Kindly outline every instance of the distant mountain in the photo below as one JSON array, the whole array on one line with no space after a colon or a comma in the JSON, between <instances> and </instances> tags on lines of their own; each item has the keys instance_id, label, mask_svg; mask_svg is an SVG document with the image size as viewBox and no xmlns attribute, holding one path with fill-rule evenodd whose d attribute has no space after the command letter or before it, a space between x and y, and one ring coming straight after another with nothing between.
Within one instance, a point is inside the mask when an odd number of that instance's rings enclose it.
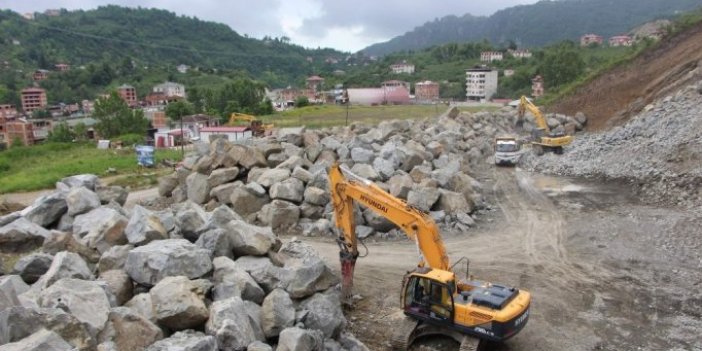
<instances>
[{"instance_id":1,"label":"distant mountain","mask_svg":"<svg viewBox=\"0 0 702 351\"><path fill-rule=\"evenodd\" d=\"M605 37L625 33L634 27L649 21L670 16L702 6L702 0L562 0L560 1L541 1L532 5L516 6L499 11L488 17L480 17L465 15L461 17L449 16L427 23L389 41L372 45L362 51L368 55L385 55L393 52L422 49L436 45L454 42L466 42L487 40L496 45L503 44L513 41L523 47L541 46L566 39L578 40L581 35L588 33L595 33Z\"/></svg>"},{"instance_id":2,"label":"distant mountain","mask_svg":"<svg viewBox=\"0 0 702 351\"><path fill-rule=\"evenodd\" d=\"M210 69L244 70L257 77L274 74L280 76L282 83L293 81L313 72L315 64L323 65L326 58L331 57L340 60L347 55L331 49L311 50L289 43L287 38L273 38L255 39L240 35L224 24L203 21L193 17L179 16L166 10L104 6L94 10L62 11L52 14L36 14L35 19L27 19L11 11L0 11L0 62L7 61L14 67L29 69L45 68L50 70L56 62L67 62L74 66L98 62L116 63L128 59L140 65L174 65L182 64Z\"/></svg>"}]
</instances>

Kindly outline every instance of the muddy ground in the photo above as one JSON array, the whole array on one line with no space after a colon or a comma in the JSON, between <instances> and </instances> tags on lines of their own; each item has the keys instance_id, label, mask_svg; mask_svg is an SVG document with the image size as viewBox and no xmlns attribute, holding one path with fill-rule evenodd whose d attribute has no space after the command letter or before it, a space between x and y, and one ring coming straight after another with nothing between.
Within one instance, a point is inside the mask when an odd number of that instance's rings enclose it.
<instances>
[{"instance_id":1,"label":"muddy ground","mask_svg":"<svg viewBox=\"0 0 702 351\"><path fill-rule=\"evenodd\" d=\"M493 209L481 217L477 229L461 235L446 234L444 239L453 263L464 255L471 259L471 273L478 278L519 287L530 291L533 296L530 320L522 333L502 344L487 344L487 350L702 350L702 213L655 207L639 202L627 185L548 177L510 168L497 168L480 176ZM355 293L362 296L355 309L348 312L351 330L372 350L385 350L397 316L402 275L417 261L416 247L408 241L397 242L367 243L370 253L356 264ZM337 244L322 239L309 239L338 271ZM450 340L432 339L421 342L431 347L414 347L421 350L457 350L458 346Z\"/></svg>"}]
</instances>

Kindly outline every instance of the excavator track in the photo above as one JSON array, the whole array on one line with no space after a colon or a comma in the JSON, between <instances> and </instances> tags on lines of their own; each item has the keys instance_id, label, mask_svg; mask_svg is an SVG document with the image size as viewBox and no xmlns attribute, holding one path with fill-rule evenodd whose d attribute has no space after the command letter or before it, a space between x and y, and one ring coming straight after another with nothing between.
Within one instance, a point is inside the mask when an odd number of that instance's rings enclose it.
<instances>
[{"instance_id":1,"label":"excavator track","mask_svg":"<svg viewBox=\"0 0 702 351\"><path fill-rule=\"evenodd\" d=\"M408 350L409 346L411 345L412 337L418 322L408 317L406 317L394 326L394 331L391 337L390 341L391 349L395 351L404 351Z\"/></svg>"},{"instance_id":2,"label":"excavator track","mask_svg":"<svg viewBox=\"0 0 702 351\"><path fill-rule=\"evenodd\" d=\"M459 351L476 351L480 350L481 346L481 340L475 337L467 335L465 335L462 340L459 349Z\"/></svg>"}]
</instances>

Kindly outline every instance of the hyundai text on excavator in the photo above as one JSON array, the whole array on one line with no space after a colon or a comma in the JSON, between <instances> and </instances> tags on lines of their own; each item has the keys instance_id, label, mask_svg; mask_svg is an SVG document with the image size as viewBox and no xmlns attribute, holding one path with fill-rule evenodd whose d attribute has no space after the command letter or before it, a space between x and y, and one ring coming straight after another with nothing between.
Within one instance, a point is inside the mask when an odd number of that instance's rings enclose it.
<instances>
[{"instance_id":1,"label":"hyundai text on excavator","mask_svg":"<svg viewBox=\"0 0 702 351\"><path fill-rule=\"evenodd\" d=\"M534 116L537 127L532 132L532 139L531 143L532 147L537 154L540 155L547 151L557 154L562 154L563 150L563 146L569 145L573 141L573 136L562 134L554 134L550 129L544 117L539 110L526 96L521 96L518 111L519 118L518 123L523 123L524 119L524 115L527 109Z\"/></svg>"},{"instance_id":2,"label":"hyundai text on excavator","mask_svg":"<svg viewBox=\"0 0 702 351\"><path fill-rule=\"evenodd\" d=\"M401 295L401 306L406 317L395 329L391 342L395 350L406 350L414 340L427 335L446 335L461 343L461 350L476 349L481 339L500 342L515 336L528 321L531 296L529 292L515 288L472 279L458 280L452 269L439 230L432 218L426 213L389 194L371 181L354 174L343 165L334 164L329 172L330 189L337 226L341 232L337 240L339 245L342 277L342 297L346 303L350 300L355 263L359 255L354 216L354 202L361 204L395 224L417 245L419 260L418 265L404 276Z\"/></svg>"}]
</instances>

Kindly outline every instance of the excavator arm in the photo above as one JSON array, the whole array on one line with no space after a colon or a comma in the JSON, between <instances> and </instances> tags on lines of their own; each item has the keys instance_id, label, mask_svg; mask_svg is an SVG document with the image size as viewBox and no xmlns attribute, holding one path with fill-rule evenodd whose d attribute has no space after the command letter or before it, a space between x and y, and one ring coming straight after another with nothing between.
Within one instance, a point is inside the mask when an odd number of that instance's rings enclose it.
<instances>
[{"instance_id":1,"label":"excavator arm","mask_svg":"<svg viewBox=\"0 0 702 351\"><path fill-rule=\"evenodd\" d=\"M551 132L544 117L541 113L537 106L536 106L525 96L521 96L518 111L521 119L524 115L525 111L527 110L533 114L535 118L538 129L543 129L547 133Z\"/></svg>"},{"instance_id":2,"label":"excavator arm","mask_svg":"<svg viewBox=\"0 0 702 351\"><path fill-rule=\"evenodd\" d=\"M370 181L354 174L343 165L335 164L331 167L329 175L330 189L337 226L342 232L338 239L342 272L342 296L346 301L349 297L352 285L355 262L359 254L358 249L358 240L356 236L353 203L357 202L397 225L411 239L415 241L420 257L417 267L428 267L448 271L450 267L448 256L438 229L432 218L420 210L410 206L406 202L391 195Z\"/></svg>"}]
</instances>

